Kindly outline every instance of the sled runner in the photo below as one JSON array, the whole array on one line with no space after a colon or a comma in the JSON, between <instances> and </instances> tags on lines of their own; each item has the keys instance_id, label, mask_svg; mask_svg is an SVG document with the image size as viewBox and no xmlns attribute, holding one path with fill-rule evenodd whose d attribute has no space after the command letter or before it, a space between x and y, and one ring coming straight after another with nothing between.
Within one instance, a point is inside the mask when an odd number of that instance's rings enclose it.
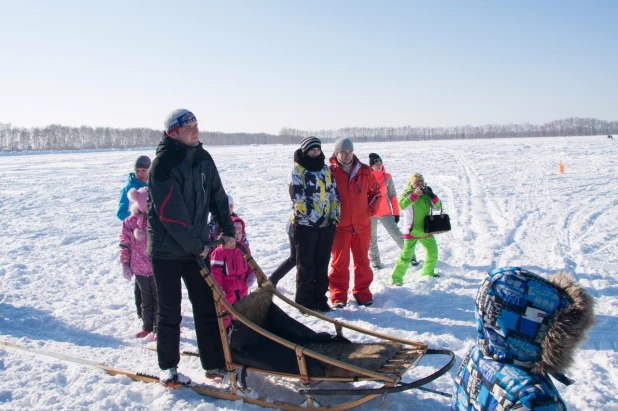
<instances>
[{"instance_id":1,"label":"sled runner","mask_svg":"<svg viewBox=\"0 0 618 411\"><path fill-rule=\"evenodd\" d=\"M246 376L249 372L300 380L304 387L298 393L304 396L304 401L298 404L296 409L312 408L345 410L358 406L382 395L418 388L440 377L450 370L456 361L452 351L443 349L431 349L425 344L394 337L357 327L310 310L294 302L275 289L259 266L241 243L236 244L255 273L259 288L232 306L227 301L224 294L203 261L198 257L201 273L213 293L217 312L221 340L232 394L246 387ZM272 301L274 296L307 315L316 317L334 326L335 335L315 332L288 316ZM425 355L445 355L450 357L447 363L431 374L407 383L402 382L404 375L417 365ZM310 384L325 381L351 383L366 381L378 382L380 386L375 388L357 387L350 384L349 388L310 388ZM338 404L319 404L313 396L334 396L352 395L360 398ZM376 343L353 343L343 336L344 329L379 339ZM233 315L231 338L225 327L224 318L229 315ZM208 246L221 244L220 240ZM428 389L424 391L438 392Z\"/></svg>"},{"instance_id":2,"label":"sled runner","mask_svg":"<svg viewBox=\"0 0 618 411\"><path fill-rule=\"evenodd\" d=\"M138 372L131 370L118 368L66 354L32 348L21 344L4 341L0 341L0 348L9 348L24 351L35 355L46 356L82 365L100 369L112 376L125 376L134 381L146 383L161 383L157 376L146 373ZM269 408L276 408L284 410L298 410L297 405L279 401L275 401L257 396L250 390L245 390L239 389L236 394L232 394L229 388L219 388L202 384L198 384L192 383L188 385L176 383L166 385L166 387L173 389L179 389L183 388L190 389L200 395L221 399L234 401L241 400L247 403Z\"/></svg>"}]
</instances>

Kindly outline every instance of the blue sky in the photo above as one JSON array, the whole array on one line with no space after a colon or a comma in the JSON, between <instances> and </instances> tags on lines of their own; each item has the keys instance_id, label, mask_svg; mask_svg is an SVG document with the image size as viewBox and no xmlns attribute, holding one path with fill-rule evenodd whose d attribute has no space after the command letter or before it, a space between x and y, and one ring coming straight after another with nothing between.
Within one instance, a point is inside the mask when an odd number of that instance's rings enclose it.
<instances>
[{"instance_id":1,"label":"blue sky","mask_svg":"<svg viewBox=\"0 0 618 411\"><path fill-rule=\"evenodd\" d=\"M0 122L21 126L41 126L50 124L161 128L166 113L181 106L194 111L203 130L277 133L283 126L315 130L357 126L449 126L470 124L539 123L571 116L618 120L618 1L594 1L286 1L108 1L10 1L0 0Z\"/></svg>"}]
</instances>

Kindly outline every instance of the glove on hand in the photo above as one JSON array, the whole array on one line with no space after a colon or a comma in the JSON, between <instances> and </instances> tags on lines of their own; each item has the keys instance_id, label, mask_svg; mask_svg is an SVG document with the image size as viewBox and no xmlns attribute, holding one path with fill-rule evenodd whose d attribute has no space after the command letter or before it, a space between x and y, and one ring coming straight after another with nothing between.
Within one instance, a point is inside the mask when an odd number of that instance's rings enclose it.
<instances>
[{"instance_id":1,"label":"glove on hand","mask_svg":"<svg viewBox=\"0 0 618 411\"><path fill-rule=\"evenodd\" d=\"M396 224L399 222L400 218L400 216L398 215L394 215L394 220Z\"/></svg>"},{"instance_id":2,"label":"glove on hand","mask_svg":"<svg viewBox=\"0 0 618 411\"><path fill-rule=\"evenodd\" d=\"M129 266L123 265L122 274L125 279L129 281L132 279L133 275Z\"/></svg>"},{"instance_id":3,"label":"glove on hand","mask_svg":"<svg viewBox=\"0 0 618 411\"><path fill-rule=\"evenodd\" d=\"M247 287L250 288L254 285L256 281L256 277L255 273L251 273L247 276L246 283Z\"/></svg>"},{"instance_id":4,"label":"glove on hand","mask_svg":"<svg viewBox=\"0 0 618 411\"><path fill-rule=\"evenodd\" d=\"M427 186L426 185L423 189L423 193L431 198L434 198L435 196L435 195L432 190L431 187Z\"/></svg>"}]
</instances>

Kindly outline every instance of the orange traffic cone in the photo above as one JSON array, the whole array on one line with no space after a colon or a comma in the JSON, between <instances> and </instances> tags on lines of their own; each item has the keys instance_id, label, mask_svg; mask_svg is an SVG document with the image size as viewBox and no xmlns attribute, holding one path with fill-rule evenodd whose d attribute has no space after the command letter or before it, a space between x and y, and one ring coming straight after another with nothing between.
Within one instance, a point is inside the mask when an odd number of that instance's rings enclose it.
<instances>
[{"instance_id":1,"label":"orange traffic cone","mask_svg":"<svg viewBox=\"0 0 618 411\"><path fill-rule=\"evenodd\" d=\"M559 164L559 170L558 168L559 174L564 174L564 165L562 161L560 161Z\"/></svg>"}]
</instances>

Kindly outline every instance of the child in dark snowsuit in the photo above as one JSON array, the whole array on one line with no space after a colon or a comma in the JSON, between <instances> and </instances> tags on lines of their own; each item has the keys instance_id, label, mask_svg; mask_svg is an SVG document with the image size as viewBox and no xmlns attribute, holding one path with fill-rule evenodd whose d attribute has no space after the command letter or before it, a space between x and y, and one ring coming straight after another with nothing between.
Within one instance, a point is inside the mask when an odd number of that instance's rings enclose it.
<instances>
[{"instance_id":1,"label":"child in dark snowsuit","mask_svg":"<svg viewBox=\"0 0 618 411\"><path fill-rule=\"evenodd\" d=\"M127 194L131 214L123 221L120 237L120 260L122 265L124 278L130 281L134 274L141 293L142 329L135 337L152 341L156 340L157 293L151 266L147 250L147 219L145 211L148 194L147 187L143 187L138 190L131 188Z\"/></svg>"},{"instance_id":2,"label":"child in dark snowsuit","mask_svg":"<svg viewBox=\"0 0 618 411\"><path fill-rule=\"evenodd\" d=\"M571 382L562 374L571 363L577 344L584 339L586 330L592 326L594 320L593 300L585 290L570 277L561 273L551 276L547 280L526 270L514 266L491 271L480 287L476 299L476 315L478 342L464 358L456 377L456 390L453 396L452 410L472 411L483 410L546 410L559 411L567 409L549 375L568 386Z\"/></svg>"}]
</instances>

